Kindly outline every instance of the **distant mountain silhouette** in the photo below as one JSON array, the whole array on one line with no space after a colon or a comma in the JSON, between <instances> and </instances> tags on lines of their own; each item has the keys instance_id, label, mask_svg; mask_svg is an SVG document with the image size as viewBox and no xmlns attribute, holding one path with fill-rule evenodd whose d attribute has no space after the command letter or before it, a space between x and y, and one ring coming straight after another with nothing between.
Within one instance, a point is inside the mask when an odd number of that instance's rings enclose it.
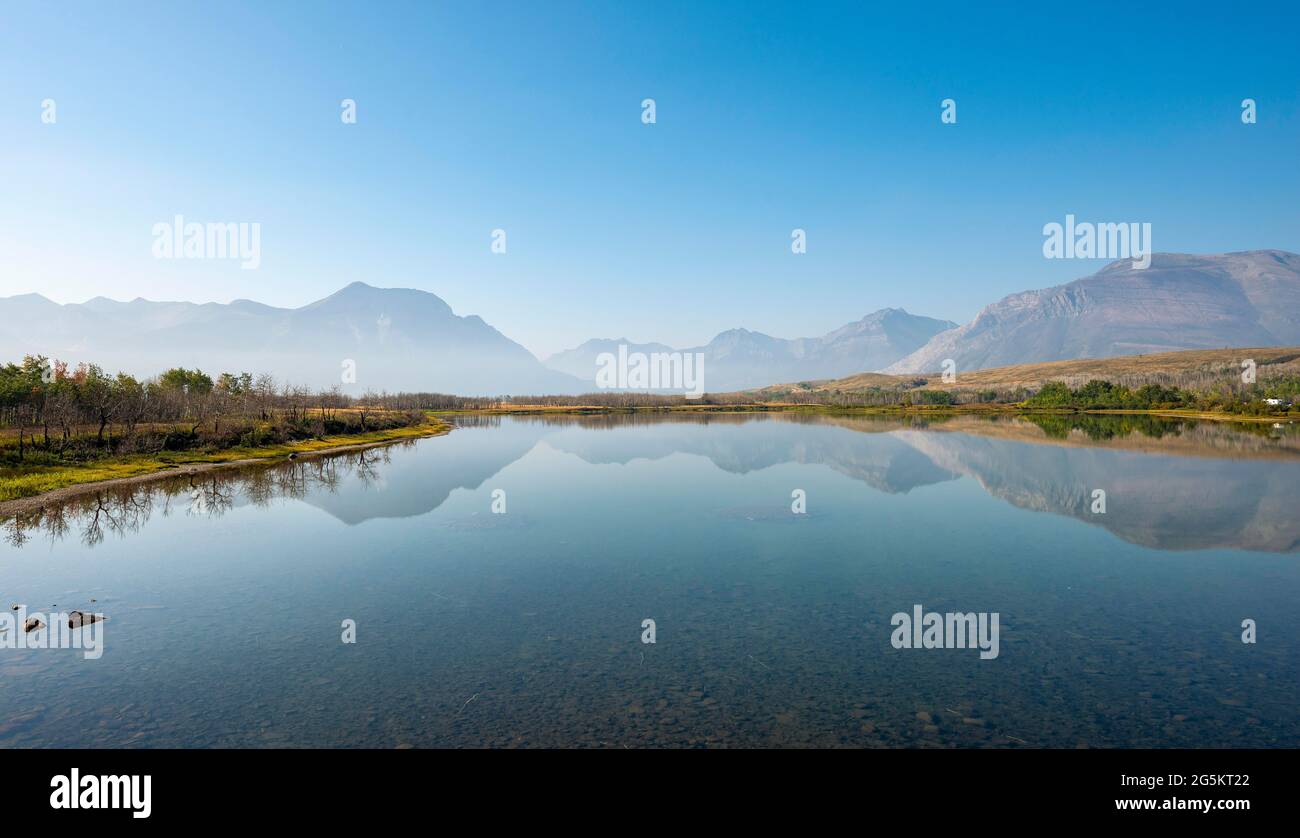
<instances>
[{"instance_id":1,"label":"distant mountain silhouette","mask_svg":"<svg viewBox=\"0 0 1300 838\"><path fill-rule=\"evenodd\" d=\"M955 323L910 314L902 309L883 309L818 338L783 339L741 328L723 331L706 345L679 350L704 355L704 385L707 390L717 392L752 388L783 381L835 378L885 367L925 344L932 336L956 327ZM677 351L659 343L636 344L614 339L595 339L546 359L546 366L594 383L599 353L617 353L619 344L628 344L628 351L648 353Z\"/></svg>"},{"instance_id":2,"label":"distant mountain silhouette","mask_svg":"<svg viewBox=\"0 0 1300 838\"><path fill-rule=\"evenodd\" d=\"M884 370L894 374L930 373L942 370L945 359L954 359L958 371L1049 361L1153 353L1183 349L1275 346L1300 344L1300 255L1274 249L1213 255L1155 254L1148 269L1134 269L1130 260L1116 261L1093 275L1059 286L1011 295L985 308L971 323L934 336L929 342Z\"/></svg>"},{"instance_id":3,"label":"distant mountain silhouette","mask_svg":"<svg viewBox=\"0 0 1300 838\"><path fill-rule=\"evenodd\" d=\"M323 299L297 309L278 308L242 299L223 305L147 301L118 302L100 297L81 304L59 305L33 293L0 300L0 357L16 360L26 354L41 354L67 361L94 361L110 371L122 370L146 377L172 366L198 367L211 374L226 371L268 372L282 380L321 388L340 383L346 392L416 390L475 395L570 393L586 388L580 381L546 368L527 351L476 316L460 317L437 295L414 289L380 289L357 281ZM356 362L356 384L341 381L344 360Z\"/></svg>"},{"instance_id":4,"label":"distant mountain silhouette","mask_svg":"<svg viewBox=\"0 0 1300 838\"><path fill-rule=\"evenodd\" d=\"M623 338L617 339L591 339L574 348L557 353L544 360L544 365L551 369L573 376L586 382L589 389L594 389L595 373L598 368L597 359L603 352L617 355L620 346L627 346L628 353L664 353L677 351L666 345L657 343L638 344Z\"/></svg>"},{"instance_id":5,"label":"distant mountain silhouette","mask_svg":"<svg viewBox=\"0 0 1300 838\"><path fill-rule=\"evenodd\" d=\"M320 388L338 384L352 394L373 390L437 391L465 395L534 395L593 392L599 353L615 353L626 340L592 340L542 361L476 316L458 316L436 294L410 289L380 289L357 281L322 300L291 310L239 299L228 304L108 300L101 296L80 304L59 305L35 293L0 299L0 359L17 360L26 354L41 354L69 362L90 361L145 377L173 366L199 367L207 372L268 372L281 380ZM951 357L959 372L998 366L1200 348L1257 347L1300 344L1300 255L1275 249L1215 255L1155 254L1149 268L1137 271L1128 260L1115 262L1095 274L1060 286L1015 294L989 306L966 326L886 308L820 337L787 340L740 328L722 332L705 345L680 350L704 355L703 390L722 392L880 371L896 374L935 373ZM663 343L628 344L630 352L670 352ZM356 364L356 384L344 384L341 374L345 360Z\"/></svg>"}]
</instances>

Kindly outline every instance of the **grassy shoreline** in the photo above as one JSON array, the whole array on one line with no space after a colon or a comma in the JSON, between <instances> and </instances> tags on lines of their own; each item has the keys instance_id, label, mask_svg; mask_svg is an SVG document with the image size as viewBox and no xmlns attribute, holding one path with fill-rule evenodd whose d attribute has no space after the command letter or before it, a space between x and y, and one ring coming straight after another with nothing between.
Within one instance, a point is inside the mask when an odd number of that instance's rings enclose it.
<instances>
[{"instance_id":1,"label":"grassy shoreline","mask_svg":"<svg viewBox=\"0 0 1300 838\"><path fill-rule=\"evenodd\" d=\"M995 403L958 405L913 405L847 406L770 402L746 404L654 405L616 406L593 405L567 406L518 404L486 409L444 410L429 410L433 416L511 415L584 415L658 413L716 413L720 414L786 412L820 413L840 415L851 414L926 416L987 415L1023 416L1032 415L1141 415L1229 422L1270 423L1300 420L1300 413L1293 412L1275 415L1251 415L1189 409L1091 409L1064 407L1033 407L1016 404Z\"/></svg>"},{"instance_id":2,"label":"grassy shoreline","mask_svg":"<svg viewBox=\"0 0 1300 838\"><path fill-rule=\"evenodd\" d=\"M323 455L446 434L452 426L431 416L421 424L363 433L333 435L295 442L251 447L235 447L214 451L188 450L106 457L82 463L32 466L25 469L0 469L0 515L13 513L25 501L43 501L67 490L78 492L100 486L216 469L236 467L304 455Z\"/></svg>"}]
</instances>

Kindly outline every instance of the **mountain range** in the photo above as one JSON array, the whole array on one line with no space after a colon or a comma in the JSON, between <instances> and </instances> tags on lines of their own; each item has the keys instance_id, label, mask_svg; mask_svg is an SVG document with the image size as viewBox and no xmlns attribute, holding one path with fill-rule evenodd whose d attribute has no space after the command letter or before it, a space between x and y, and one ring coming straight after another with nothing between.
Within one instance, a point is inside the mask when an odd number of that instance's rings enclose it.
<instances>
[{"instance_id":1,"label":"mountain range","mask_svg":"<svg viewBox=\"0 0 1300 838\"><path fill-rule=\"evenodd\" d=\"M1276 249L1211 255L1156 253L1149 267L1135 270L1130 260L1115 261L1093 275L1060 286L1010 295L982 310L972 322L934 337L924 345L881 371L896 374L927 373L942 370L944 359L953 359L959 371L1029 363L1140 354L1188 349L1286 345L1300 344L1300 255Z\"/></svg>"},{"instance_id":2,"label":"mountain range","mask_svg":"<svg viewBox=\"0 0 1300 838\"><path fill-rule=\"evenodd\" d=\"M380 289L356 281L328 297L296 309L278 308L246 300L201 304L137 300L118 302L100 297L81 304L59 305L35 293L0 299L0 357L14 360L31 353L71 361L90 360L110 371L122 370L147 377L174 366L196 367L213 374L219 371L269 372L281 380L320 388L338 384L347 392L380 391L429 391L476 395L578 392L586 388L578 379L545 368L530 352L476 316L459 316L437 295L414 289ZM347 364L355 371L355 382L346 380Z\"/></svg>"},{"instance_id":3,"label":"mountain range","mask_svg":"<svg viewBox=\"0 0 1300 838\"><path fill-rule=\"evenodd\" d=\"M594 383L600 353L617 353L619 345L627 345L628 352L657 353L678 351L703 355L706 389L717 392L755 388L778 381L838 377L890 364L918 349L936 335L956 327L954 322L913 315L901 309L883 309L820 337L784 339L741 328L721 332L706 345L677 350L660 343L635 344L623 339L596 339L550 357L544 362L548 367Z\"/></svg>"},{"instance_id":4,"label":"mountain range","mask_svg":"<svg viewBox=\"0 0 1300 838\"><path fill-rule=\"evenodd\" d=\"M276 378L317 387L342 384L344 390L434 391L471 395L578 393L594 390L597 356L626 344L629 352L671 352L666 344L594 339L542 361L477 316L459 316L437 295L413 289L381 289L356 281L324 299L299 308L278 308L243 299L228 304L110 300L99 296L84 303L60 305L34 293L0 299L0 360L14 360L31 353L149 376L173 366L199 367L209 372L271 372ZM741 328L724 331L705 345L681 350L704 355L704 389L719 392L880 371L897 374L936 373L949 358L963 371L1018 364L1190 349L1300 344L1300 255L1277 249L1209 255L1155 253L1149 268L1138 270L1126 259L1068 284L1010 295L983 310L965 326L889 307L820 337L784 339ZM355 371L355 384L343 378L350 365Z\"/></svg>"}]
</instances>

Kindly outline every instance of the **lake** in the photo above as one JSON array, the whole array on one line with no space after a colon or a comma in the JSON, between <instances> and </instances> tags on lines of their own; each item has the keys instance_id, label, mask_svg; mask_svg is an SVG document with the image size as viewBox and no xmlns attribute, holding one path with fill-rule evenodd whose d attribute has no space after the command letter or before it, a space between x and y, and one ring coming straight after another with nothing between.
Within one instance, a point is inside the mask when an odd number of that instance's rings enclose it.
<instances>
[{"instance_id":1,"label":"lake","mask_svg":"<svg viewBox=\"0 0 1300 838\"><path fill-rule=\"evenodd\" d=\"M1130 416L917 419L790 413L771 414L460 417L452 434L367 451L121 487L5 522L0 543L0 602L47 614L75 609L104 612L102 657L71 649L0 649L0 747L621 747L674 746L1047 747L1294 747L1300 743L1300 435L1296 426L1235 426ZM998 656L986 659L974 648L896 648L893 614L923 611L998 614ZM1256 643L1243 642L1243 620L1254 620ZM652 619L655 643L642 642Z\"/></svg>"}]
</instances>

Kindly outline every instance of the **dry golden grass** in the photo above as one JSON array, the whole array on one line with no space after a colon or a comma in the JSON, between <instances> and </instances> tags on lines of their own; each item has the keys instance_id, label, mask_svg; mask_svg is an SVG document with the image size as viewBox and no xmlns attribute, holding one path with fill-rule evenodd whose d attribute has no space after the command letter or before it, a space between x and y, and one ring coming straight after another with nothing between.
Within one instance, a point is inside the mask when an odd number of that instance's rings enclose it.
<instances>
[{"instance_id":1,"label":"dry golden grass","mask_svg":"<svg viewBox=\"0 0 1300 838\"><path fill-rule=\"evenodd\" d=\"M1259 366L1270 366L1278 370L1300 373L1300 347L1266 347L1205 350L1195 350L1095 359L1068 360L992 368L968 372L958 371L957 382L949 384L943 382L939 373L900 376L875 373L865 373L835 380L809 382L814 390L856 391L874 387L887 388L901 386L918 378L929 379L921 389L941 390L1037 388L1047 381L1057 380L1080 384L1092 379L1119 381L1128 376L1134 377L1188 373L1239 371L1242 360L1251 359ZM796 385L777 385L763 390L803 389Z\"/></svg>"}]
</instances>

